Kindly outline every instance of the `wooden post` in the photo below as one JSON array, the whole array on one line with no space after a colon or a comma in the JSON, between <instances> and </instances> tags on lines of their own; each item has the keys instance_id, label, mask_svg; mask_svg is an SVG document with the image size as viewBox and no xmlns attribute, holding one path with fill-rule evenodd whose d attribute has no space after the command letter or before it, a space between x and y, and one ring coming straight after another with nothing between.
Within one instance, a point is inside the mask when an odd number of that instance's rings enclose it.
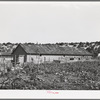
<instances>
[{"instance_id":1,"label":"wooden post","mask_svg":"<svg viewBox=\"0 0 100 100\"><path fill-rule=\"evenodd\" d=\"M16 54L15 56L15 67L16 65Z\"/></svg>"}]
</instances>

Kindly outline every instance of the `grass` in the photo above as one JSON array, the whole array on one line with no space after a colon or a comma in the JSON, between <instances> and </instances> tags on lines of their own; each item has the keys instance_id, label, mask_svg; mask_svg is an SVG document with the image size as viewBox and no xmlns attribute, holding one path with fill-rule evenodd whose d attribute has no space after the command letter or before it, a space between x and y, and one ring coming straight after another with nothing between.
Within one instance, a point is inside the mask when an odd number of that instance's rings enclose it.
<instances>
[{"instance_id":1,"label":"grass","mask_svg":"<svg viewBox=\"0 0 100 100\"><path fill-rule=\"evenodd\" d=\"M3 70L1 71L2 73L0 76L0 89L23 89L40 90L75 90L100 90L100 60L96 61L72 62L59 64L59 63L40 64L26 63L20 66L16 65L18 66L12 70L11 70L13 66L10 65L12 64L8 64L11 66L9 66L6 65L5 69L7 69L7 71Z\"/></svg>"}]
</instances>

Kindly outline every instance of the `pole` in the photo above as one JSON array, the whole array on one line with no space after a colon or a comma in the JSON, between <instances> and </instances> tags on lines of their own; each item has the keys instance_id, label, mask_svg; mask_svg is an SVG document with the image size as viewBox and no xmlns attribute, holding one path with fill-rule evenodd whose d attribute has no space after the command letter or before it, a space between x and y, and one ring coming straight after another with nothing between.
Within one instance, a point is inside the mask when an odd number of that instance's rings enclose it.
<instances>
[{"instance_id":1,"label":"pole","mask_svg":"<svg viewBox=\"0 0 100 100\"><path fill-rule=\"evenodd\" d=\"M16 65L16 54L15 56L15 67Z\"/></svg>"}]
</instances>

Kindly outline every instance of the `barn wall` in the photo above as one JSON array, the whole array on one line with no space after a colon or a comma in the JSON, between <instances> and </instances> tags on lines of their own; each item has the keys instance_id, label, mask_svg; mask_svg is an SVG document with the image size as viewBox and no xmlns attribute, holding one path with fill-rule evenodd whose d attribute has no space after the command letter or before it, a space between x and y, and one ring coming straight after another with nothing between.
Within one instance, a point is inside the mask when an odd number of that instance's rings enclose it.
<instances>
[{"instance_id":1,"label":"barn wall","mask_svg":"<svg viewBox=\"0 0 100 100\"><path fill-rule=\"evenodd\" d=\"M90 60L91 58L91 56L61 56L55 55L57 56L53 55L41 55L43 56L35 55L27 55L27 62L41 63L47 62L51 62L55 60L58 60L62 62L60 63L64 63L70 61L77 61L86 60Z\"/></svg>"},{"instance_id":2,"label":"barn wall","mask_svg":"<svg viewBox=\"0 0 100 100\"><path fill-rule=\"evenodd\" d=\"M92 56L65 56L65 61L79 61L84 60L88 60L92 59ZM74 58L74 60L71 60L71 58Z\"/></svg>"},{"instance_id":3,"label":"barn wall","mask_svg":"<svg viewBox=\"0 0 100 100\"><path fill-rule=\"evenodd\" d=\"M10 61L14 59L11 57L4 57L5 60L10 60Z\"/></svg>"},{"instance_id":4,"label":"barn wall","mask_svg":"<svg viewBox=\"0 0 100 100\"><path fill-rule=\"evenodd\" d=\"M33 57L33 62L36 63L41 63L48 62L52 62L54 60L63 60L65 58L62 56L58 56L50 55L52 56L48 55L41 55L43 56L35 55L27 55L27 62L31 62Z\"/></svg>"},{"instance_id":5,"label":"barn wall","mask_svg":"<svg viewBox=\"0 0 100 100\"><path fill-rule=\"evenodd\" d=\"M13 60L13 57L7 56L2 56L4 57L0 57L0 62L6 61L10 61Z\"/></svg>"}]
</instances>

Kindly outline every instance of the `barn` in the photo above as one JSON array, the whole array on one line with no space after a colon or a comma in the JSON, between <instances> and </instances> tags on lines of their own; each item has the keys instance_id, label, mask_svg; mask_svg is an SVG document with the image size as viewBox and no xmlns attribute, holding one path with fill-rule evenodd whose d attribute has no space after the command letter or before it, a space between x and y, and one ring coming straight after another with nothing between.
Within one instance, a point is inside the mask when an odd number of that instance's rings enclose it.
<instances>
[{"instance_id":1,"label":"barn","mask_svg":"<svg viewBox=\"0 0 100 100\"><path fill-rule=\"evenodd\" d=\"M84 49L82 48L78 48L66 46L60 46L56 44L29 44L31 45L25 44L20 44L13 50L12 54L14 62L18 63L16 62L22 63L27 62L42 63L49 62L47 63L54 62L58 61L62 63L64 62L73 61L85 60L88 60L92 58L92 54L88 52Z\"/></svg>"}]
</instances>

